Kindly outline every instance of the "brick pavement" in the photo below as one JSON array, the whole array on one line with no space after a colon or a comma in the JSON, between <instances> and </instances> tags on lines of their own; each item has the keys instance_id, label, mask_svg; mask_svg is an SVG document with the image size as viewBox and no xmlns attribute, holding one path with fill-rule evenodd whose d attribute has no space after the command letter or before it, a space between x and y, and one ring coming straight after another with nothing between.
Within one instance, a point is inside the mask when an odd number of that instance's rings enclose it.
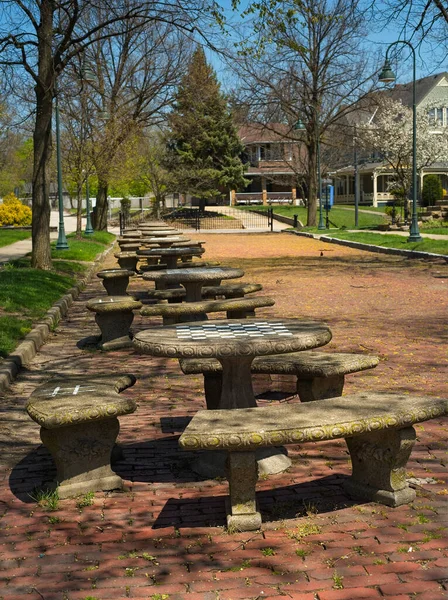
<instances>
[{"instance_id":1,"label":"brick pavement","mask_svg":"<svg viewBox=\"0 0 448 600\"><path fill-rule=\"evenodd\" d=\"M178 451L177 438L193 413L204 406L202 377L182 375L176 361L136 355L131 349L110 353L79 349L77 342L98 332L92 315L85 310L85 301L103 293L100 281L95 278L69 311L65 319L2 400L0 490L0 600L152 599L233 600L284 596L301 600L409 599L434 600L448 597L448 567L446 455L447 421L439 420L417 426L418 441L409 463L409 474L416 480L417 498L412 505L393 509L371 503L361 504L347 498L341 484L349 472L348 454L343 440L288 447L294 465L285 473L260 480L258 497L264 521L263 531L229 535L224 530L226 482L200 479L188 468L191 455ZM443 265L375 255L282 234L239 236L199 235L207 241L207 258L245 267L247 281L261 282L278 303L259 315L326 319L334 334L328 350L380 353L382 360L377 369L347 377L346 393L368 388L447 395L446 321L448 273ZM24 403L34 388L56 372L71 374L109 373L113 370L137 374L138 383L127 392L139 402L137 413L121 418L120 442L124 449L124 459L115 468L126 481L127 492L96 493L92 505L82 507L75 499L60 501L57 511L47 512L30 497L35 487L44 485L54 474L51 458L39 442L38 427L23 412ZM291 379L276 377L270 383L270 390L291 390ZM137 317L135 331L159 321ZM139 280L132 283L134 293L143 293L146 284ZM266 377L255 382L258 393L267 389ZM263 393L259 402L269 402L269 394Z\"/></svg>"}]
</instances>

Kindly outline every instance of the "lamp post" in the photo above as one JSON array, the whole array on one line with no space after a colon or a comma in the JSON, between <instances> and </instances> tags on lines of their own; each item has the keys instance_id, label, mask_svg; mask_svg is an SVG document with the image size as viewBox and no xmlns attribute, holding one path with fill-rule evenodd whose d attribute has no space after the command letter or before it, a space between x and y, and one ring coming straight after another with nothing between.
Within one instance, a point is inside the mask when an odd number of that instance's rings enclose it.
<instances>
[{"instance_id":1,"label":"lamp post","mask_svg":"<svg viewBox=\"0 0 448 600\"><path fill-rule=\"evenodd\" d=\"M55 100L55 108L56 130L56 140L57 162L58 195L59 224L58 231L58 239L56 245L56 250L69 249L65 233L63 209L64 210L63 204L62 181L62 168L61 155L60 132L59 113L58 96L58 92L56 89Z\"/></svg>"},{"instance_id":2,"label":"lamp post","mask_svg":"<svg viewBox=\"0 0 448 600\"><path fill-rule=\"evenodd\" d=\"M385 62L379 77L379 81L388 83L395 81L396 78L388 59L388 55L390 48L398 44L405 44L411 49L413 58L413 84L412 101L413 123L412 172L412 216L411 221L410 234L406 241L411 242L417 242L422 240L419 230L417 212L417 176L416 153L416 136L417 138L416 127L416 55L415 50L411 43L405 40L399 40L389 45L386 51Z\"/></svg>"},{"instance_id":3,"label":"lamp post","mask_svg":"<svg viewBox=\"0 0 448 600\"><path fill-rule=\"evenodd\" d=\"M354 189L355 211L355 228L358 228L359 224L359 184L358 161L358 157L356 135L357 131L356 124L353 125L354 129L353 145L354 155Z\"/></svg>"}]
</instances>

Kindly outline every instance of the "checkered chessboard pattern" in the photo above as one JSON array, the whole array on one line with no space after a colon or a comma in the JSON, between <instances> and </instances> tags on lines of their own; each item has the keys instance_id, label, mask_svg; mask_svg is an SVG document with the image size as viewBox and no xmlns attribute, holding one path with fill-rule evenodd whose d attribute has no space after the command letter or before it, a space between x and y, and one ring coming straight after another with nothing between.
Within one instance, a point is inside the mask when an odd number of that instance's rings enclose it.
<instances>
[{"instance_id":1,"label":"checkered chessboard pattern","mask_svg":"<svg viewBox=\"0 0 448 600\"><path fill-rule=\"evenodd\" d=\"M247 323L228 323L218 324L214 323L197 325L180 325L176 327L177 335L177 339L188 340L227 339L248 338L256 338L274 336L294 336L282 322L252 321Z\"/></svg>"}]
</instances>

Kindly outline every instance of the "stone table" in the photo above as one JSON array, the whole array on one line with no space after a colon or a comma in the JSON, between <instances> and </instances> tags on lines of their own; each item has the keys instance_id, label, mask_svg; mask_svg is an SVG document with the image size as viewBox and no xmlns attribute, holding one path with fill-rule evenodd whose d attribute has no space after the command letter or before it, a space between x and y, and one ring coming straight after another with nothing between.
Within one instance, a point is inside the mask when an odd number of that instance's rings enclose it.
<instances>
[{"instance_id":1,"label":"stone table","mask_svg":"<svg viewBox=\"0 0 448 600\"><path fill-rule=\"evenodd\" d=\"M145 273L142 278L156 282L156 289L165 289L167 285L174 284L180 284L185 287L186 293L185 302L196 302L202 300L202 286L209 285L215 286L220 284L222 280L233 279L243 277L244 273L242 269L227 267L204 267L198 268L169 269L162 271Z\"/></svg>"},{"instance_id":2,"label":"stone table","mask_svg":"<svg viewBox=\"0 0 448 600\"><path fill-rule=\"evenodd\" d=\"M133 340L133 347L139 352L156 356L179 358L217 358L222 366L222 391L218 409L248 408L257 406L252 386L251 369L252 362L255 357L307 350L325 345L331 340L331 331L326 324L312 321L285 319L261 319L241 320L214 320L152 328L136 334ZM194 465L195 470L206 476L214 476L224 472L225 453L221 456L217 452L199 458ZM281 472L290 466L290 459L278 452L262 453L259 457L259 467L262 472L269 473Z\"/></svg>"},{"instance_id":3,"label":"stone table","mask_svg":"<svg viewBox=\"0 0 448 600\"><path fill-rule=\"evenodd\" d=\"M172 248L161 248L153 249L149 250L145 256L151 256L162 257L163 261L168 265L168 269L175 269L177 264L178 260L184 256L201 256L205 251L205 249L196 247L176 247Z\"/></svg>"},{"instance_id":4,"label":"stone table","mask_svg":"<svg viewBox=\"0 0 448 600\"><path fill-rule=\"evenodd\" d=\"M145 237L145 242L148 244L154 244L162 248L167 248L173 246L173 245L177 247L178 243L182 243L182 247L187 246L191 239L177 236L168 236L166 237Z\"/></svg>"}]
</instances>

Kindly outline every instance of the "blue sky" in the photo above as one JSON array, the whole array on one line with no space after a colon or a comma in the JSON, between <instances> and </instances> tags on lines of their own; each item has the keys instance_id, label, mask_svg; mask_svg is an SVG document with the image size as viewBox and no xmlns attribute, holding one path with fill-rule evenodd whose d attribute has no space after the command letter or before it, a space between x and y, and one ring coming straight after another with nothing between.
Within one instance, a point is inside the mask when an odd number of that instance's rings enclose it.
<instances>
[{"instance_id":1,"label":"blue sky","mask_svg":"<svg viewBox=\"0 0 448 600\"><path fill-rule=\"evenodd\" d=\"M389 44L403 38L401 37L399 24L397 22L396 26L391 25L376 32L371 27L365 41L372 44L372 52L377 48L382 48L384 56ZM448 70L448 64L437 65L434 59L434 54L433 49L430 49L429 44L423 44L421 50L426 61L418 56L422 53L417 51L417 79L428 75ZM412 62L411 51L403 45L400 54L400 64L394 64L393 67L396 72L398 83L406 83L412 79ZM216 55L212 52L208 50L207 55L208 59L215 69L225 89L226 85L225 67ZM220 5L224 7L226 15L229 20L235 19L235 13L231 8L231 0L218 0ZM241 0L241 11L251 0ZM375 4L375 9L381 14L381 3L380 1ZM401 50L399 46L397 50Z\"/></svg>"}]
</instances>

